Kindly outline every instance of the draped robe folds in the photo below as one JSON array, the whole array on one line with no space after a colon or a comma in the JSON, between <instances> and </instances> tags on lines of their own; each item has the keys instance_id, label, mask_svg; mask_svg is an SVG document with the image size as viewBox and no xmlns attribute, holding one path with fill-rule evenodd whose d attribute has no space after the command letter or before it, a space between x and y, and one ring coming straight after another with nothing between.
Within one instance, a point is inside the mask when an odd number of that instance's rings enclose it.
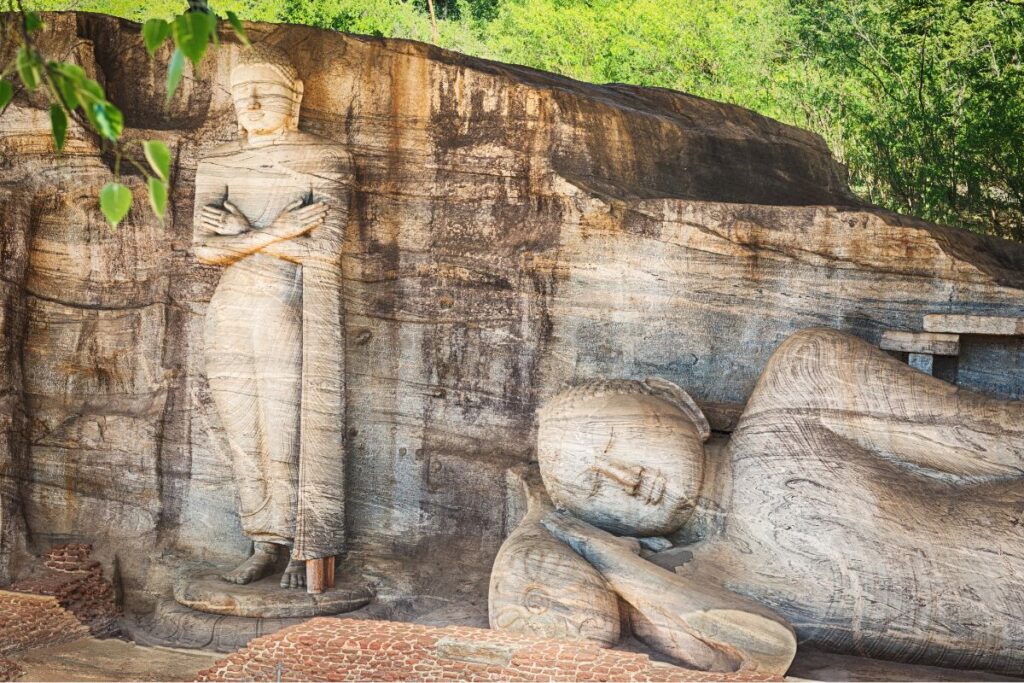
<instances>
[{"instance_id":1,"label":"draped robe folds","mask_svg":"<svg viewBox=\"0 0 1024 683\"><path fill-rule=\"evenodd\" d=\"M324 224L307 235L282 241L231 262L224 270L207 311L205 334L206 369L211 392L229 444L242 528L250 539L292 546L295 560L342 554L344 539L344 390L340 259L352 174L349 153L327 139L296 132L280 143L252 148L239 141L219 148L199 162L196 179L196 216L205 205L222 206L226 199L239 209L254 230L266 229L290 204L323 202L329 206Z\"/></svg>"},{"instance_id":2,"label":"draped robe folds","mask_svg":"<svg viewBox=\"0 0 1024 683\"><path fill-rule=\"evenodd\" d=\"M1024 667L1024 541L1020 531L1024 492L1024 402L1003 400L967 391L920 372L862 340L836 330L812 329L793 334L772 356L730 440L731 486L725 530L720 537L697 545L684 573L688 578L723 577L728 587L778 612L795 626L802 642L864 656L967 669L988 669L1019 674Z\"/></svg>"}]
</instances>

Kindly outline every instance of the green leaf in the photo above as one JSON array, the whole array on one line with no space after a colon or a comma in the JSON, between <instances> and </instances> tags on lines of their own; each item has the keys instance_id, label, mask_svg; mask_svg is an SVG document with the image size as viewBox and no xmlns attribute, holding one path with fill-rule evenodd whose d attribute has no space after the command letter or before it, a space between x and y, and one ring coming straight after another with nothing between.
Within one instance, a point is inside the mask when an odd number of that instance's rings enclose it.
<instances>
[{"instance_id":1,"label":"green leaf","mask_svg":"<svg viewBox=\"0 0 1024 683\"><path fill-rule=\"evenodd\" d=\"M164 218L166 210L168 194L167 184L163 181L152 177L148 179L149 200L154 212L161 220Z\"/></svg>"},{"instance_id":2,"label":"green leaf","mask_svg":"<svg viewBox=\"0 0 1024 683\"><path fill-rule=\"evenodd\" d=\"M78 91L81 79L85 77L85 72L75 65L51 61L48 65L48 69L63 101L69 111L73 111L79 104Z\"/></svg>"},{"instance_id":3,"label":"green leaf","mask_svg":"<svg viewBox=\"0 0 1024 683\"><path fill-rule=\"evenodd\" d=\"M132 204L133 197L129 188L122 184L115 182L111 182L104 185L99 195L101 211L114 229L127 214Z\"/></svg>"},{"instance_id":4,"label":"green leaf","mask_svg":"<svg viewBox=\"0 0 1024 683\"><path fill-rule=\"evenodd\" d=\"M39 14L35 12L26 12L24 20L25 30L30 33L38 30L43 27L43 22Z\"/></svg>"},{"instance_id":5,"label":"green leaf","mask_svg":"<svg viewBox=\"0 0 1024 683\"><path fill-rule=\"evenodd\" d=\"M55 83L63 101L70 111L74 111L78 105L77 87L77 83L59 74L54 77Z\"/></svg>"},{"instance_id":6,"label":"green leaf","mask_svg":"<svg viewBox=\"0 0 1024 683\"><path fill-rule=\"evenodd\" d=\"M210 39L211 29L215 30L216 18L201 12L192 12L176 16L172 25L172 38L177 48L197 66L204 55Z\"/></svg>"},{"instance_id":7,"label":"green leaf","mask_svg":"<svg viewBox=\"0 0 1024 683\"><path fill-rule=\"evenodd\" d=\"M123 129L123 116L120 110L109 102L105 101L94 103L91 108L92 114L89 118L100 134L109 140L116 141L120 136Z\"/></svg>"},{"instance_id":8,"label":"green leaf","mask_svg":"<svg viewBox=\"0 0 1024 683\"><path fill-rule=\"evenodd\" d=\"M50 65L51 69L55 70L70 79L76 81L87 78L87 74L82 67L72 63L54 61L50 61Z\"/></svg>"},{"instance_id":9,"label":"green leaf","mask_svg":"<svg viewBox=\"0 0 1024 683\"><path fill-rule=\"evenodd\" d=\"M62 151L65 143L68 121L63 107L58 103L52 103L50 107L50 115L52 131L58 153Z\"/></svg>"},{"instance_id":10,"label":"green leaf","mask_svg":"<svg viewBox=\"0 0 1024 683\"><path fill-rule=\"evenodd\" d=\"M171 34L171 26L167 21L157 18L151 18L143 26L142 33L144 44L148 53L152 57L160 46Z\"/></svg>"},{"instance_id":11,"label":"green leaf","mask_svg":"<svg viewBox=\"0 0 1024 683\"><path fill-rule=\"evenodd\" d=\"M96 82L88 78L84 78L77 83L76 96L92 128L104 137L116 141L116 134L120 135L120 129L115 129L115 124L121 121L121 114L114 106L107 101L101 86ZM108 106L113 110L108 112Z\"/></svg>"},{"instance_id":12,"label":"green leaf","mask_svg":"<svg viewBox=\"0 0 1024 683\"><path fill-rule=\"evenodd\" d=\"M106 102L106 95L99 83L86 77L82 77L77 83L80 103L84 104L88 101L95 102Z\"/></svg>"},{"instance_id":13,"label":"green leaf","mask_svg":"<svg viewBox=\"0 0 1024 683\"><path fill-rule=\"evenodd\" d=\"M162 141L156 140L150 140L143 143L144 154L151 167L159 178L164 181L169 180L171 155L169 149Z\"/></svg>"},{"instance_id":14,"label":"green leaf","mask_svg":"<svg viewBox=\"0 0 1024 683\"><path fill-rule=\"evenodd\" d=\"M16 68L22 82L29 91L33 91L38 87L40 78L40 70L38 61L25 45L21 45L18 50L16 60Z\"/></svg>"},{"instance_id":15,"label":"green leaf","mask_svg":"<svg viewBox=\"0 0 1024 683\"><path fill-rule=\"evenodd\" d=\"M219 34L218 36L219 19L217 15L211 12L200 16L204 16L207 23L207 32L211 40L215 45L219 45Z\"/></svg>"},{"instance_id":16,"label":"green leaf","mask_svg":"<svg viewBox=\"0 0 1024 683\"><path fill-rule=\"evenodd\" d=\"M5 79L0 79L0 111L10 102L13 97L13 87L10 82Z\"/></svg>"},{"instance_id":17,"label":"green leaf","mask_svg":"<svg viewBox=\"0 0 1024 683\"><path fill-rule=\"evenodd\" d=\"M238 17L234 12L229 10L226 13L228 21L241 43L247 47L251 45L240 19Z\"/></svg>"},{"instance_id":18,"label":"green leaf","mask_svg":"<svg viewBox=\"0 0 1024 683\"><path fill-rule=\"evenodd\" d=\"M185 60L185 56L181 50L176 48L173 54L168 67L167 82L167 91L166 102L170 103L179 85L182 78L182 74Z\"/></svg>"},{"instance_id":19,"label":"green leaf","mask_svg":"<svg viewBox=\"0 0 1024 683\"><path fill-rule=\"evenodd\" d=\"M83 78L76 82L75 94L85 113L93 127L98 131L101 125L96 116L96 106L102 109L109 105L116 110L113 104L106 100L106 94L101 86L90 78Z\"/></svg>"},{"instance_id":20,"label":"green leaf","mask_svg":"<svg viewBox=\"0 0 1024 683\"><path fill-rule=\"evenodd\" d=\"M215 45L219 45L219 37L218 32L219 20L216 14L212 13L203 15L207 23L207 32L211 40Z\"/></svg>"}]
</instances>

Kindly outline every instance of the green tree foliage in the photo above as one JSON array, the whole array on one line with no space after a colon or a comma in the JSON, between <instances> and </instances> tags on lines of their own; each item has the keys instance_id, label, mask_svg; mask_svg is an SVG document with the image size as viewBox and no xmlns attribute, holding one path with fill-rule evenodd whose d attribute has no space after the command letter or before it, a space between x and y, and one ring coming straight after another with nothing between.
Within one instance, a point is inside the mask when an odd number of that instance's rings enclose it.
<instances>
[{"instance_id":1,"label":"green tree foliage","mask_svg":"<svg viewBox=\"0 0 1024 683\"><path fill-rule=\"evenodd\" d=\"M277 9L277 21L302 24L381 37L400 37L428 42L432 41L431 21L426 9L426 0L417 3L398 0L300 0L269 0ZM447 48L481 56L489 54L481 39L480 27L482 23L475 19L471 0L451 0L441 8L438 43Z\"/></svg>"},{"instance_id":2,"label":"green tree foliage","mask_svg":"<svg viewBox=\"0 0 1024 683\"><path fill-rule=\"evenodd\" d=\"M819 118L807 123L826 137L849 166L858 190L879 204L934 220L1024 240L1024 120L1024 5L1008 0L836 0L825 4L813 0L796 0L793 7L800 23L802 51L823 76L801 93Z\"/></svg>"},{"instance_id":3,"label":"green tree foliage","mask_svg":"<svg viewBox=\"0 0 1024 683\"><path fill-rule=\"evenodd\" d=\"M25 0L25 7L39 11L76 10L109 14L123 17L142 23L151 18L170 20L188 9L187 0ZM230 11L245 19L255 21L278 21L276 3L265 0L222 0L212 2L217 12L222 15Z\"/></svg>"},{"instance_id":4,"label":"green tree foliage","mask_svg":"<svg viewBox=\"0 0 1024 683\"><path fill-rule=\"evenodd\" d=\"M438 20L437 44L471 54L557 72L583 80L665 87L738 104L820 133L850 170L853 187L871 201L899 211L992 234L1024 240L1024 166L1020 142L1024 137L1024 0L640 0L433 0ZM221 0L216 7L247 19L299 23L371 35L433 41L426 0ZM151 17L167 18L182 10L183 0L80 0L76 3L39 0L32 7L55 9L78 8L117 14L141 21Z\"/></svg>"},{"instance_id":5,"label":"green tree foliage","mask_svg":"<svg viewBox=\"0 0 1024 683\"><path fill-rule=\"evenodd\" d=\"M619 82L676 89L719 100L742 104L776 116L785 113L786 87L791 77L787 43L795 35L794 24L786 21L785 0L601 0L574 2L567 0L524 0L503 5L487 28L486 43L499 59L554 71L592 82Z\"/></svg>"}]
</instances>

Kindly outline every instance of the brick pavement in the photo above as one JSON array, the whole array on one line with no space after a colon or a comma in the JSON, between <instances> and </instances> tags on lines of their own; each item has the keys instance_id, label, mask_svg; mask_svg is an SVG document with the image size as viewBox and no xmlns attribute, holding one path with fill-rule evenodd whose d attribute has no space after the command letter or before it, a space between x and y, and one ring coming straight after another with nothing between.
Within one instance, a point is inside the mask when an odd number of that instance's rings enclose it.
<instances>
[{"instance_id":1,"label":"brick pavement","mask_svg":"<svg viewBox=\"0 0 1024 683\"><path fill-rule=\"evenodd\" d=\"M601 648L577 642L539 639L491 630L466 627L434 627L398 622L329 618L317 618L251 641L249 645L197 674L197 681L540 681L728 681L782 680L744 673L719 674L695 671L652 661L647 655Z\"/></svg>"}]
</instances>

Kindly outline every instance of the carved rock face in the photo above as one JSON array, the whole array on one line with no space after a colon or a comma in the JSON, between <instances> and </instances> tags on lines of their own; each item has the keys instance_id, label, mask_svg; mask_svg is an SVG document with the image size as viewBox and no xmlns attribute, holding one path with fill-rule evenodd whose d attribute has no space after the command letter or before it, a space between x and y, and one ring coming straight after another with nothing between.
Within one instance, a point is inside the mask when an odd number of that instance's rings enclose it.
<instances>
[{"instance_id":1,"label":"carved rock face","mask_svg":"<svg viewBox=\"0 0 1024 683\"><path fill-rule=\"evenodd\" d=\"M684 391L660 379L646 382L624 381L596 382L573 388L554 397L539 413L538 457L544 484L553 502L591 524L615 533L642 536L665 535L679 528L687 521L695 505L703 477L704 443L709 433L706 420Z\"/></svg>"},{"instance_id":2,"label":"carved rock face","mask_svg":"<svg viewBox=\"0 0 1024 683\"><path fill-rule=\"evenodd\" d=\"M231 83L231 91L240 127L249 133L267 135L286 128L296 128L302 90L300 81L289 82L276 70L270 65L248 64L238 67L232 72Z\"/></svg>"}]
</instances>

